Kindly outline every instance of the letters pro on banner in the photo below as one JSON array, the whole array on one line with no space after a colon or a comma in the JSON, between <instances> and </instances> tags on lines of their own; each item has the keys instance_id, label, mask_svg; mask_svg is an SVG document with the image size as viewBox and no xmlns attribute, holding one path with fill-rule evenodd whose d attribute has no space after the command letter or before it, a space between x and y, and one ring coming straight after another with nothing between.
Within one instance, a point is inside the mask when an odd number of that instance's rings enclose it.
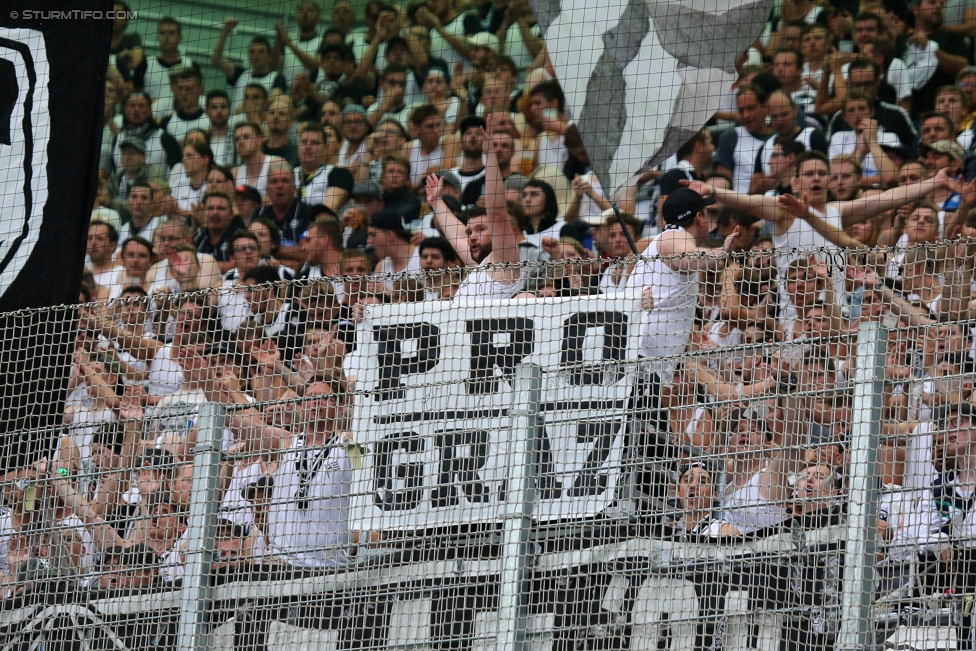
<instances>
[{"instance_id":1,"label":"letters pro on banner","mask_svg":"<svg viewBox=\"0 0 976 651\"><path fill-rule=\"evenodd\" d=\"M356 400L353 430L365 451L362 467L355 472L350 508L351 526L357 529L412 529L496 521L503 515L509 416L513 394L511 381L517 364L537 364L544 368L540 412L545 422L540 443L535 519L540 520L595 515L611 503L619 474L627 403L633 384L642 320L639 297L620 295L582 298L472 303L425 303L370 307L358 333Z\"/></svg>"}]
</instances>

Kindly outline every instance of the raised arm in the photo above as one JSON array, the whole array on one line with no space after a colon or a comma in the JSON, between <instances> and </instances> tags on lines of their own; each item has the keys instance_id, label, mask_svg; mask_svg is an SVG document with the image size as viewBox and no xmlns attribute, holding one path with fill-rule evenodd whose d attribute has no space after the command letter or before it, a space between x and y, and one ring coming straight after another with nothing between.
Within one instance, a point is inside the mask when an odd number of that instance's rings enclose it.
<instances>
[{"instance_id":1,"label":"raised arm","mask_svg":"<svg viewBox=\"0 0 976 651\"><path fill-rule=\"evenodd\" d=\"M68 510L76 514L83 522L92 535L96 547L101 551L117 545L122 545L126 542L117 534L114 528L106 524L90 505L87 500L76 492L72 487L67 475L61 473L69 469L58 463L48 464L46 459L38 462L36 468L40 476L47 474L49 467L54 471L49 476L50 487Z\"/></svg>"},{"instance_id":2,"label":"raised arm","mask_svg":"<svg viewBox=\"0 0 976 651\"><path fill-rule=\"evenodd\" d=\"M164 343L149 337L145 337L105 318L100 316L93 319L95 330L100 332L105 338L115 341L119 346L135 358L145 361L153 360L158 351L164 347Z\"/></svg>"},{"instance_id":3,"label":"raised arm","mask_svg":"<svg viewBox=\"0 0 976 651\"><path fill-rule=\"evenodd\" d=\"M768 197L764 195L746 195L722 188L717 188L699 181L691 181L681 180L680 183L699 193L704 197L713 196L727 206L746 211L763 220L775 223L790 217L777 202L775 197Z\"/></svg>"},{"instance_id":4,"label":"raised arm","mask_svg":"<svg viewBox=\"0 0 976 651\"><path fill-rule=\"evenodd\" d=\"M844 202L836 202L832 205L837 207L841 215L844 227L863 222L883 212L894 209L922 198L938 188L948 186L949 178L944 168L934 177L919 183L896 187L886 191L879 195L867 196Z\"/></svg>"},{"instance_id":5,"label":"raised arm","mask_svg":"<svg viewBox=\"0 0 976 651\"><path fill-rule=\"evenodd\" d=\"M484 153L486 157L485 203L492 240L491 262L496 263L516 263L520 261L517 239L508 218L505 187L499 168L497 159L491 147L491 137L492 127L490 114L486 120L487 129L481 129L480 134Z\"/></svg>"},{"instance_id":6,"label":"raised arm","mask_svg":"<svg viewBox=\"0 0 976 651\"><path fill-rule=\"evenodd\" d=\"M443 187L443 178L439 178L434 174L429 174L426 179L426 189L428 204L434 209L434 225L452 245L463 263L467 266L473 266L479 263L472 257L469 246L466 228L441 199Z\"/></svg>"},{"instance_id":7,"label":"raised arm","mask_svg":"<svg viewBox=\"0 0 976 651\"><path fill-rule=\"evenodd\" d=\"M218 38L218 39L211 57L211 64L223 73L229 79L235 76L235 65L222 54L226 44L226 40L234 28L238 25L238 21L231 17L225 19Z\"/></svg>"}]
</instances>

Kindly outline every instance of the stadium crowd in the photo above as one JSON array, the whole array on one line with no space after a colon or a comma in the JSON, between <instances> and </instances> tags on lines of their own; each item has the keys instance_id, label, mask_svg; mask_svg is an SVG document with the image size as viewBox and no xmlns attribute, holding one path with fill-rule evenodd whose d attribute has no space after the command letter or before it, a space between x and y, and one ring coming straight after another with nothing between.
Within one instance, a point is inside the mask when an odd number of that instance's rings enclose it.
<instances>
[{"instance_id":1,"label":"stadium crowd","mask_svg":"<svg viewBox=\"0 0 976 651\"><path fill-rule=\"evenodd\" d=\"M337 0L328 20L313 0L297 4L295 34L278 24L273 35L253 37L243 66L223 55L237 20L227 17L209 63L226 75L230 90L205 89L199 64L180 52L182 25L177 17L157 21L158 54L148 56L123 20L117 18L105 104L100 187L89 230L85 278L81 311L61 444L55 458L9 477L0 524L0 567L7 596L23 588L27 561L53 554L53 533L37 542L34 481L48 477L58 540L78 578L100 588L143 588L182 578L199 404L211 401L237 406L223 433L218 564L277 563L303 569L335 567L383 535L348 531L346 508L357 443L348 428L348 383L356 380L355 332L366 305L387 303L643 293L647 321L642 356L657 363L638 404L657 434L693 453L669 490L674 505L669 536L743 536L842 511L852 407L853 334L861 321L885 321L889 326L880 465L886 487L878 526L891 559L931 553L945 560L972 538L976 448L973 400L976 203L976 8L967 8L948 23L944 0L842 2L783 0L781 14L737 63L738 77L715 117L665 164L637 175L613 194L594 175L527 0L416 0L402 7L369 0L362 29L348 0Z\"/></svg>"}]
</instances>

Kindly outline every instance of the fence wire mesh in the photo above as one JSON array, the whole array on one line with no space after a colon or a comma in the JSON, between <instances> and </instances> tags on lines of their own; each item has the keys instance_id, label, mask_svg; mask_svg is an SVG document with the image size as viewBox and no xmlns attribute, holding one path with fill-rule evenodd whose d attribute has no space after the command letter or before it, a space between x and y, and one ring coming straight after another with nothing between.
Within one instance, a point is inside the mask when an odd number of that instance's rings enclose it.
<instances>
[{"instance_id":1,"label":"fence wire mesh","mask_svg":"<svg viewBox=\"0 0 976 651\"><path fill-rule=\"evenodd\" d=\"M518 0L221 3L139 0L87 15L16 6L9 19L34 21L30 30L0 26L0 166L5 170L0 223L0 298L37 255L38 221L55 165L62 58L37 21L112 19L96 188L50 187L94 196L78 303L0 314L0 369L18 369L0 380L0 498L0 651L75 650L326 649L464 651L973 649L976 566L976 342L972 335L976 281L976 8L953 0L648 2L570 3ZM9 422L50 422L58 423L10 433Z\"/></svg>"}]
</instances>

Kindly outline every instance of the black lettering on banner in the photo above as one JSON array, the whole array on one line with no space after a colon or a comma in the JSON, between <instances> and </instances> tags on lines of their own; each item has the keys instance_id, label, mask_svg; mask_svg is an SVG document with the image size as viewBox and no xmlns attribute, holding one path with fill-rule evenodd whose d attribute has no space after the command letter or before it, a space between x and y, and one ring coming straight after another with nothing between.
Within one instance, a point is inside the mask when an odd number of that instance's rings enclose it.
<instances>
[{"instance_id":1,"label":"black lettering on banner","mask_svg":"<svg viewBox=\"0 0 976 651\"><path fill-rule=\"evenodd\" d=\"M431 492L431 507L453 506L459 503L455 482L459 482L466 499L472 503L488 502L490 488L484 484L478 472L487 462L488 454L489 432L485 430L460 429L456 430L442 430L435 432L435 445L440 455L437 485ZM458 448L463 446L469 449L469 456L458 455Z\"/></svg>"},{"instance_id":2,"label":"black lettering on banner","mask_svg":"<svg viewBox=\"0 0 976 651\"><path fill-rule=\"evenodd\" d=\"M624 361L626 353L626 341L628 330L628 320L625 314L618 312L579 312L564 320L561 348L560 366L570 371L571 383L575 385L589 385L612 384L620 380L623 374L621 370L605 374L607 362ZM603 329L602 364L588 366L583 363L583 347L588 331L597 328Z\"/></svg>"},{"instance_id":3,"label":"black lettering on banner","mask_svg":"<svg viewBox=\"0 0 976 651\"><path fill-rule=\"evenodd\" d=\"M426 322L373 327L373 339L378 342L377 359L380 379L373 393L373 401L384 401L404 398L405 392L401 380L401 376L424 373L434 368L439 361L440 349L439 327ZM403 341L416 341L416 351L408 357L402 355Z\"/></svg>"},{"instance_id":4,"label":"black lettering on banner","mask_svg":"<svg viewBox=\"0 0 976 651\"><path fill-rule=\"evenodd\" d=\"M374 504L384 511L407 511L415 509L422 500L424 477L424 464L422 459L406 463L393 463L394 455L399 454L419 455L425 451L425 440L415 432L403 432L388 435L376 444L374 475Z\"/></svg>"},{"instance_id":5,"label":"black lettering on banner","mask_svg":"<svg viewBox=\"0 0 976 651\"><path fill-rule=\"evenodd\" d=\"M11 126L12 114L19 97L19 85L14 64L6 59L0 59L0 144L7 145L12 145Z\"/></svg>"},{"instance_id":6,"label":"black lettering on banner","mask_svg":"<svg viewBox=\"0 0 976 651\"><path fill-rule=\"evenodd\" d=\"M577 443L595 443L568 493L568 497L591 496L599 495L606 491L609 479L608 473L599 471L610 455L614 440L621 426L621 421L609 422L580 422L577 426Z\"/></svg>"},{"instance_id":7,"label":"black lettering on banner","mask_svg":"<svg viewBox=\"0 0 976 651\"><path fill-rule=\"evenodd\" d=\"M471 336L470 361L470 374L466 386L468 394L481 394L496 393L498 389L498 379L495 375L495 368L501 369L502 379L510 380L517 365L533 351L534 325L532 320L524 317L498 318L470 320L466 322L466 330ZM505 334L509 335L509 344L499 346L494 343L495 336Z\"/></svg>"},{"instance_id":8,"label":"black lettering on banner","mask_svg":"<svg viewBox=\"0 0 976 651\"><path fill-rule=\"evenodd\" d=\"M562 495L562 482L556 478L548 432L540 417L540 424L537 429L539 436L537 443L537 478L536 482L538 498L543 500L560 499Z\"/></svg>"}]
</instances>

